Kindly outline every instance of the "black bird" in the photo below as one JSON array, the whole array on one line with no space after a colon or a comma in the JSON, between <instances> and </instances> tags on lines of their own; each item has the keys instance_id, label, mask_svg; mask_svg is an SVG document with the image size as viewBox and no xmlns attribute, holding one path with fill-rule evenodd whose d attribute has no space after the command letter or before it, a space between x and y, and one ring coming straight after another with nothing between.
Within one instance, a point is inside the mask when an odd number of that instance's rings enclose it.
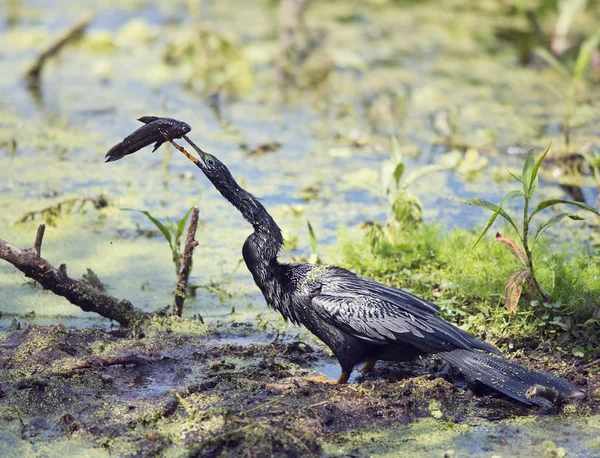
<instances>
[{"instance_id":1,"label":"black bird","mask_svg":"<svg viewBox=\"0 0 600 458\"><path fill-rule=\"evenodd\" d=\"M436 354L458 369L471 381L476 380L526 404L548 405L549 401L536 395L527 396L527 389L534 385L549 387L563 397L583 398L585 394L564 380L546 373L534 372L494 354L500 354L495 347L442 320L438 315L438 307L405 291L392 288L339 267L316 265L306 263L292 264L280 263L276 257L283 244L282 231L257 198L240 187L226 166L214 156L201 150L187 136L183 136L201 157L196 158L175 142L170 142L197 165L222 195L239 210L255 230L243 244L243 257L268 305L281 313L286 320L303 325L330 348L341 365L342 373L337 383L346 383L355 365L363 361L368 369L378 360L395 361L409 361L421 355Z\"/></svg>"},{"instance_id":2,"label":"black bird","mask_svg":"<svg viewBox=\"0 0 600 458\"><path fill-rule=\"evenodd\" d=\"M161 118L154 116L145 116L138 119L141 122L145 124L128 136L120 143L112 147L107 153L105 157L107 162L116 161L127 155L132 154L144 147L154 143L154 147L152 152L156 151L164 142L175 139L180 138L191 131L191 127L187 123L170 118Z\"/></svg>"}]
</instances>

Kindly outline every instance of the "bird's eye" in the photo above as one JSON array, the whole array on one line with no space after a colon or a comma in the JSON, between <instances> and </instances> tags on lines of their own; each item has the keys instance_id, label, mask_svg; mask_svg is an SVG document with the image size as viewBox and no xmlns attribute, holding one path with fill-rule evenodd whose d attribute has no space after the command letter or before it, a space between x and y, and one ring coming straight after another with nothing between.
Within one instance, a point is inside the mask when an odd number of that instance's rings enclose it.
<instances>
[{"instance_id":1,"label":"bird's eye","mask_svg":"<svg viewBox=\"0 0 600 458\"><path fill-rule=\"evenodd\" d=\"M206 160L206 164L210 167L213 167L215 164L215 162L213 158L212 157L208 157Z\"/></svg>"}]
</instances>

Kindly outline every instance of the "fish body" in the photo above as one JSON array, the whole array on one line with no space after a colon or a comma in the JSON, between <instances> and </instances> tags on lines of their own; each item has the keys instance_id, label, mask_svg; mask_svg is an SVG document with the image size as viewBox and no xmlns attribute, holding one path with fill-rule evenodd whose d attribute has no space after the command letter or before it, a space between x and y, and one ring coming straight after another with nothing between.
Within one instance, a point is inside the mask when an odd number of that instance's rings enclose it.
<instances>
[{"instance_id":1,"label":"fish body","mask_svg":"<svg viewBox=\"0 0 600 458\"><path fill-rule=\"evenodd\" d=\"M144 125L125 138L122 142L112 147L107 153L105 157L107 162L117 161L127 155L132 154L145 147L154 143L153 153L166 141L180 138L191 131L191 127L187 123L170 118L164 118L153 116L145 116L138 119Z\"/></svg>"}]
</instances>

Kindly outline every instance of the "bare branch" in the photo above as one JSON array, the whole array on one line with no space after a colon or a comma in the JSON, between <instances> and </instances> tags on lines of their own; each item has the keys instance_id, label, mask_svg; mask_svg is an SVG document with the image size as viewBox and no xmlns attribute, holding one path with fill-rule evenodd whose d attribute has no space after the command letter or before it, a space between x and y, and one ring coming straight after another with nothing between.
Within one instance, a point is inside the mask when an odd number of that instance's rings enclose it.
<instances>
[{"instance_id":1,"label":"bare branch","mask_svg":"<svg viewBox=\"0 0 600 458\"><path fill-rule=\"evenodd\" d=\"M197 207L193 207L186 238L186 242L184 250L182 266L179 275L177 287L173 307L173 311L177 316L181 317L184 303L186 295L186 291L192 262L194 249L198 244L195 238L198 223L199 211Z\"/></svg>"},{"instance_id":2,"label":"bare branch","mask_svg":"<svg viewBox=\"0 0 600 458\"><path fill-rule=\"evenodd\" d=\"M48 45L38 56L38 57L34 63L27 71L25 77L27 84L31 87L39 87L40 79L42 70L47 59L55 55L67 44L71 41L81 36L81 35L90 22L94 19L94 15L88 13L84 15L66 31L59 36Z\"/></svg>"},{"instance_id":3,"label":"bare branch","mask_svg":"<svg viewBox=\"0 0 600 458\"><path fill-rule=\"evenodd\" d=\"M94 312L104 317L115 321L124 326L129 326L149 318L149 314L133 307L129 300L120 300L80 281L72 279L68 276L65 264L61 264L58 270L46 260L37 255L37 248L25 250L16 247L5 241L0 239L0 257L13 265L27 276L38 282L43 288L48 289L60 296L64 297L72 303L87 312ZM36 239L36 244L41 242L43 234L43 229L39 229Z\"/></svg>"},{"instance_id":4,"label":"bare branch","mask_svg":"<svg viewBox=\"0 0 600 458\"><path fill-rule=\"evenodd\" d=\"M40 257L41 255L41 250L42 242L45 231L46 225L44 224L40 224L37 231L36 238L34 244L34 252L36 256Z\"/></svg>"}]
</instances>

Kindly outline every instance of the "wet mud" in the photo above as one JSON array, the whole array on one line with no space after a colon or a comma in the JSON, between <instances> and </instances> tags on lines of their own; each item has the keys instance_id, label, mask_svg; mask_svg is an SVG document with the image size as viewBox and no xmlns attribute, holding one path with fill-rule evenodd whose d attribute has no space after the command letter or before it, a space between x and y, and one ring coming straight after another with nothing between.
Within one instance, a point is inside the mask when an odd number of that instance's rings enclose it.
<instances>
[{"instance_id":1,"label":"wet mud","mask_svg":"<svg viewBox=\"0 0 600 458\"><path fill-rule=\"evenodd\" d=\"M463 383L458 373L433 358L402 365L379 363L372 373L356 376L349 385L341 386L323 382L323 373L334 372L335 361L321 344L288 335L273 334L267 341L264 332L252 325L206 326L198 322L159 318L137 336L128 331L109 331L98 329L68 329L63 326L34 326L4 333L0 348L0 422L4 437L0 452L4 456L41 455L67 453L92 455L146 456L159 453L176 456L375 456L394 452L399 437L413 431L404 450L420 450L433 437L445 437L439 428L453 432L446 443L429 445L437 452L458 447L456 456L466 456L473 451L459 440L466 433L475 431L494 423L500 432L523 420L549 421L560 416L562 425L594 419L600 410L598 395L600 375L596 367L583 368L528 348L516 350L517 360L534 367L559 373L588 391L587 401L550 409L531 408ZM429 438L418 439L417 429L426 424Z\"/></svg>"}]
</instances>

